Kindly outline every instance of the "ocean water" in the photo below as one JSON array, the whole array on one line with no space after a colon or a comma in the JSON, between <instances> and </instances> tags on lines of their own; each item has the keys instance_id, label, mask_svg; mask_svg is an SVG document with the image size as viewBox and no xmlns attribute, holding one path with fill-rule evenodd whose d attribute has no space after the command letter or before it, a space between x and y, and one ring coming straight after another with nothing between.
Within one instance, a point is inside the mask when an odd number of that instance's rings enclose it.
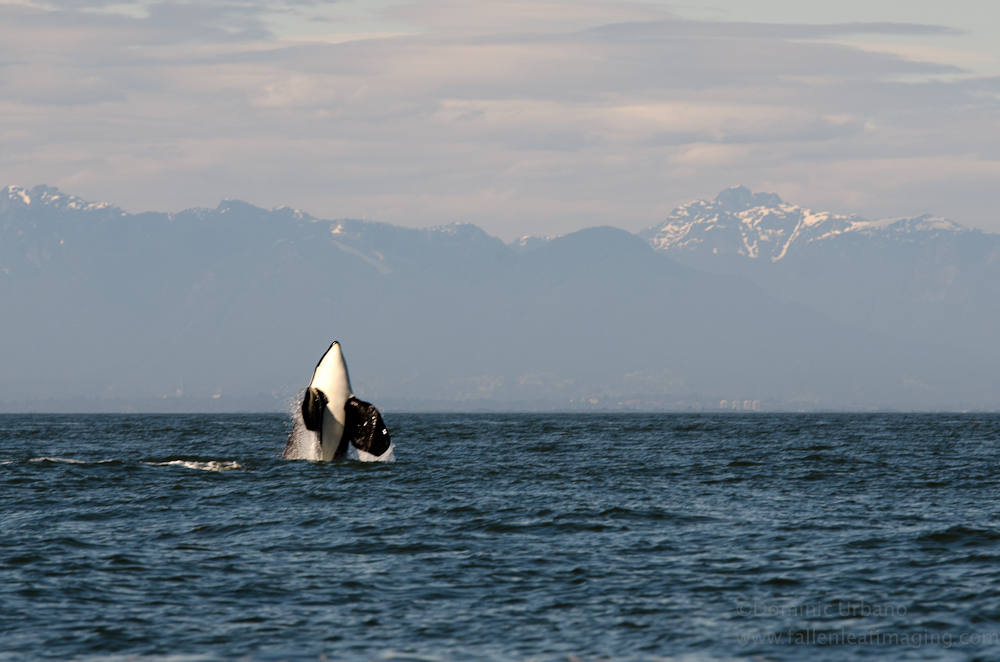
<instances>
[{"instance_id":1,"label":"ocean water","mask_svg":"<svg viewBox=\"0 0 1000 662\"><path fill-rule=\"evenodd\" d=\"M403 415L385 415L396 449L396 463L283 461L280 457L291 420L279 415L12 415L0 417L0 660L442 660L997 660L1000 654L1000 417L993 415Z\"/></svg>"}]
</instances>

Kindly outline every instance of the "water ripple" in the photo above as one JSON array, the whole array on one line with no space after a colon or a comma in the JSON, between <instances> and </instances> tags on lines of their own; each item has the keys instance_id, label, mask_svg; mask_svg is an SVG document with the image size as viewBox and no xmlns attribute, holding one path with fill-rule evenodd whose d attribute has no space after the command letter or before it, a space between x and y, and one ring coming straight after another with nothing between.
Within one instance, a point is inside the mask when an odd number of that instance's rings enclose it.
<instances>
[{"instance_id":1,"label":"water ripple","mask_svg":"<svg viewBox=\"0 0 1000 662\"><path fill-rule=\"evenodd\" d=\"M1000 502L1000 417L948 415L386 415L400 454L395 463L281 461L290 422L282 416L0 416L0 660L91 660L96 662L460 660L533 661L720 660L991 659L998 648L987 639L1000 631ZM874 630L897 641L826 645L788 641L789 634L865 637ZM901 636L922 638L919 646L898 643Z\"/></svg>"}]
</instances>

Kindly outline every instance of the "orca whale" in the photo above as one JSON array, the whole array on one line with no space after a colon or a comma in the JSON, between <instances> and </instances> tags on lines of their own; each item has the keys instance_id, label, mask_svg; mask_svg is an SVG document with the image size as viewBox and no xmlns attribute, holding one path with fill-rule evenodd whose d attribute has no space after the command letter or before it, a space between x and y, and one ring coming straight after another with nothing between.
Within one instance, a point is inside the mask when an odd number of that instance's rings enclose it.
<instances>
[{"instance_id":1,"label":"orca whale","mask_svg":"<svg viewBox=\"0 0 1000 662\"><path fill-rule=\"evenodd\" d=\"M334 341L322 357L314 370L312 378L305 392L301 406L302 421L305 428L315 433L318 441L311 450L301 448L302 440L296 438L296 429L291 432L283 454L284 458L297 458L327 461L347 456L364 461L384 461L393 459L390 435L377 408L355 397L350 385L348 371L339 342Z\"/></svg>"}]
</instances>

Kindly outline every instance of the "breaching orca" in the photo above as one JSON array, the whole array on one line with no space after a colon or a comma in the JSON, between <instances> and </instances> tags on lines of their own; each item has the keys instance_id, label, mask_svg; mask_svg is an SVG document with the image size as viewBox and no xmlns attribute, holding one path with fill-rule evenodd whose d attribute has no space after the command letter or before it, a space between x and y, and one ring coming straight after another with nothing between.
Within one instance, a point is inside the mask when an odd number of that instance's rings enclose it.
<instances>
[{"instance_id":1,"label":"breaching orca","mask_svg":"<svg viewBox=\"0 0 1000 662\"><path fill-rule=\"evenodd\" d=\"M389 460L392 450L389 433L377 408L355 397L350 386L348 371L338 342L334 341L317 364L301 405L302 420L305 428L315 433L318 438L318 447L311 452L302 453L296 450L298 442L293 429L283 453L284 458L298 457L326 461L351 455L366 461Z\"/></svg>"}]
</instances>

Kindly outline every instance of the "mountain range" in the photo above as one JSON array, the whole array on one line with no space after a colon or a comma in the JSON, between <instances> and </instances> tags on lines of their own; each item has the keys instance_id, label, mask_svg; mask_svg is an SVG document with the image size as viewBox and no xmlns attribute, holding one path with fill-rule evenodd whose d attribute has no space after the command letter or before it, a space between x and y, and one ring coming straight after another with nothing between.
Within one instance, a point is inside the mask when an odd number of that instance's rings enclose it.
<instances>
[{"instance_id":1,"label":"mountain range","mask_svg":"<svg viewBox=\"0 0 1000 662\"><path fill-rule=\"evenodd\" d=\"M997 236L931 217L877 221L812 212L741 187L677 208L663 224L635 235L613 227L591 228L560 237L525 237L508 245L468 223L419 230L350 219L324 220L290 208L266 209L227 199L216 208L132 215L110 204L93 204L46 186L12 187L0 190L0 361L0 400L7 411L152 411L281 410L290 406L330 341L341 340L356 393L389 410L401 410L867 410L963 410L1000 408L1000 360L990 338L997 316Z\"/></svg>"},{"instance_id":2,"label":"mountain range","mask_svg":"<svg viewBox=\"0 0 1000 662\"><path fill-rule=\"evenodd\" d=\"M660 225L638 234L654 248L695 269L747 278L781 301L802 304L842 322L900 339L954 345L997 358L1000 354L1000 235L969 229L947 219L931 216L870 220L859 217L819 213L783 202L777 195L753 193L742 186L724 191L712 201L696 201L678 208Z\"/></svg>"}]
</instances>

